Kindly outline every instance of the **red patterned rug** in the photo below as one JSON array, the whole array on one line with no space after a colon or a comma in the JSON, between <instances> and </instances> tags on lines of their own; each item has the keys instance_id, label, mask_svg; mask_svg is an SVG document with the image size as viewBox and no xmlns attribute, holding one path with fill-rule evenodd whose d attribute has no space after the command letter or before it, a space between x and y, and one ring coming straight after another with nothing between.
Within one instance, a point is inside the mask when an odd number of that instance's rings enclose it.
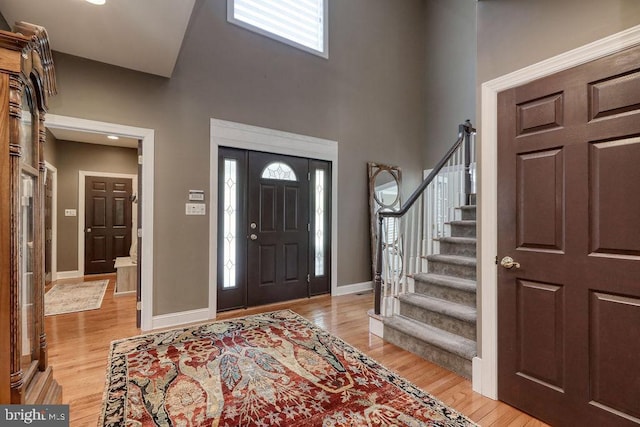
<instances>
[{"instance_id":1,"label":"red patterned rug","mask_svg":"<svg viewBox=\"0 0 640 427\"><path fill-rule=\"evenodd\" d=\"M284 310L120 340L112 343L100 425L109 426L345 426L463 426L474 425L469 419L440 402L347 344L289 310Z\"/></svg>"}]
</instances>

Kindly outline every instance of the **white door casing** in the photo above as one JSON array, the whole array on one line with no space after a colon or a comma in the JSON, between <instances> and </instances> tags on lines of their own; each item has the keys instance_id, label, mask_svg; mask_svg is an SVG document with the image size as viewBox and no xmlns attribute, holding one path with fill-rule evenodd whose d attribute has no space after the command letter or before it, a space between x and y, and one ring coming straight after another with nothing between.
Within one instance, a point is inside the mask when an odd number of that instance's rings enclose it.
<instances>
[{"instance_id":1,"label":"white door casing","mask_svg":"<svg viewBox=\"0 0 640 427\"><path fill-rule=\"evenodd\" d=\"M337 199L338 191L338 143L334 141L312 137L211 118L210 126L210 201L218 201L218 147L220 146L287 155L297 156L312 159L331 161L332 196L331 253L331 293L335 296L337 289L337 213L338 203ZM209 318L215 318L217 305L217 209L210 209L209 253Z\"/></svg>"},{"instance_id":2,"label":"white door casing","mask_svg":"<svg viewBox=\"0 0 640 427\"><path fill-rule=\"evenodd\" d=\"M154 155L155 133L153 129L143 128L71 117L48 114L45 123L48 128L73 130L118 135L142 140L143 150L142 160L143 164L141 180L142 184L142 192L144 199L144 208L142 212L142 250L139 256L142 264L141 283L141 330L146 331L153 329L153 247L154 177ZM78 267L83 269L83 262Z\"/></svg>"}]
</instances>

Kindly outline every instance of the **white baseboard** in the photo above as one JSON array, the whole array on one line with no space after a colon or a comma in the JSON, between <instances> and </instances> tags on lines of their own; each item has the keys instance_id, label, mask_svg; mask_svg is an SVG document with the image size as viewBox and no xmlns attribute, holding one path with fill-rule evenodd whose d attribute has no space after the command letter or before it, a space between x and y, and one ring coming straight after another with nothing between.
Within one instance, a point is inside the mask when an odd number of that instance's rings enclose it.
<instances>
[{"instance_id":1,"label":"white baseboard","mask_svg":"<svg viewBox=\"0 0 640 427\"><path fill-rule=\"evenodd\" d=\"M76 271L69 271L57 272L55 281L56 280L65 279L78 278L83 277L82 273L78 270L74 270Z\"/></svg>"},{"instance_id":2,"label":"white baseboard","mask_svg":"<svg viewBox=\"0 0 640 427\"><path fill-rule=\"evenodd\" d=\"M122 291L120 292L114 291L113 295L116 296L122 296L127 295L136 294L136 290L132 290L134 291Z\"/></svg>"},{"instance_id":3,"label":"white baseboard","mask_svg":"<svg viewBox=\"0 0 640 427\"><path fill-rule=\"evenodd\" d=\"M152 330L163 328L173 327L191 323L199 322L209 320L209 309L207 308L187 311L162 315L153 316L152 321Z\"/></svg>"},{"instance_id":4,"label":"white baseboard","mask_svg":"<svg viewBox=\"0 0 640 427\"><path fill-rule=\"evenodd\" d=\"M383 322L380 316L373 315L369 312L369 332L381 338L383 338L383 334L384 328Z\"/></svg>"},{"instance_id":5,"label":"white baseboard","mask_svg":"<svg viewBox=\"0 0 640 427\"><path fill-rule=\"evenodd\" d=\"M342 286L338 286L332 296L338 296L357 293L372 290L373 288L373 281L368 281L366 282L356 283Z\"/></svg>"},{"instance_id":6,"label":"white baseboard","mask_svg":"<svg viewBox=\"0 0 640 427\"><path fill-rule=\"evenodd\" d=\"M472 360L472 390L478 393L482 393L482 359L476 356Z\"/></svg>"}]
</instances>

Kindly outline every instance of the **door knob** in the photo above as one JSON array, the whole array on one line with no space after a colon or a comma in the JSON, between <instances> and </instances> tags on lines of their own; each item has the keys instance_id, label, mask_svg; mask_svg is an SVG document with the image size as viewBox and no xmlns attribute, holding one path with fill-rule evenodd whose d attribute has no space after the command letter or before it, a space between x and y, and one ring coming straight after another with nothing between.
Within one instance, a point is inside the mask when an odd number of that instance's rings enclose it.
<instances>
[{"instance_id":1,"label":"door knob","mask_svg":"<svg viewBox=\"0 0 640 427\"><path fill-rule=\"evenodd\" d=\"M86 232L90 232L93 230L91 228L87 228L86 231Z\"/></svg>"},{"instance_id":2,"label":"door knob","mask_svg":"<svg viewBox=\"0 0 640 427\"><path fill-rule=\"evenodd\" d=\"M517 269L521 268L520 267L520 263L517 262L513 260L514 259L508 256L506 256L501 260L500 265L503 267L507 269L511 269L515 267Z\"/></svg>"},{"instance_id":3,"label":"door knob","mask_svg":"<svg viewBox=\"0 0 640 427\"><path fill-rule=\"evenodd\" d=\"M255 241L258 238L256 234L251 234L250 237L250 239Z\"/></svg>"}]
</instances>

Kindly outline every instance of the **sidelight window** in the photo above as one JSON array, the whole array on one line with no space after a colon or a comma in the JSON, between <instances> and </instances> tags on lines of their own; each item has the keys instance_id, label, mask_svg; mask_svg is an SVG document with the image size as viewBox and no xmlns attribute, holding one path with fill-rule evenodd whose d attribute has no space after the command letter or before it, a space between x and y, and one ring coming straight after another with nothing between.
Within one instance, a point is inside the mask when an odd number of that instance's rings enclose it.
<instances>
[{"instance_id":1,"label":"sidelight window","mask_svg":"<svg viewBox=\"0 0 640 427\"><path fill-rule=\"evenodd\" d=\"M236 257L237 231L237 214L238 210L237 201L237 184L238 180L237 169L237 160L233 159L224 159L224 210L223 233L223 288L227 289L236 287L236 268L237 262Z\"/></svg>"},{"instance_id":2,"label":"sidelight window","mask_svg":"<svg viewBox=\"0 0 640 427\"><path fill-rule=\"evenodd\" d=\"M325 258L324 235L325 213L326 209L325 202L325 171L321 169L317 169L315 172L315 219L314 223L315 225L314 236L315 240L314 244L315 250L315 276L321 276L325 274Z\"/></svg>"}]
</instances>

